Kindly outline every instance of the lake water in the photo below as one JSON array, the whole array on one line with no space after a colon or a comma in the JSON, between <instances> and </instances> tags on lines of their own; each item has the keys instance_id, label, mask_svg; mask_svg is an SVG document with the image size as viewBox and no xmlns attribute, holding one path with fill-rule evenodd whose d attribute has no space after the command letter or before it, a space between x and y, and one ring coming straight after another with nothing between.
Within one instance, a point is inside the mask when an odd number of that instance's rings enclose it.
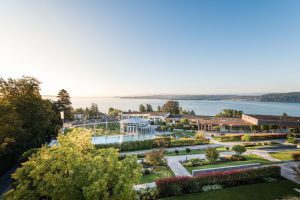
<instances>
[{"instance_id":1,"label":"lake water","mask_svg":"<svg viewBox=\"0 0 300 200\"><path fill-rule=\"evenodd\" d=\"M245 113L250 114L257 114L278 115L282 115L284 112L291 116L300 116L300 103L284 103L262 102L238 101L218 101L196 100L178 100L180 106L187 110L194 110L197 115L214 115L220 112L224 109L232 109L241 110ZM151 104L156 111L158 105L162 106L167 100L153 99L131 99L109 98L91 98L75 97L71 99L74 108L83 107L89 107L93 103L97 103L100 111L107 113L109 108L111 107L119 109L123 111L128 111L129 109L133 111L137 111L140 104Z\"/></svg>"}]
</instances>

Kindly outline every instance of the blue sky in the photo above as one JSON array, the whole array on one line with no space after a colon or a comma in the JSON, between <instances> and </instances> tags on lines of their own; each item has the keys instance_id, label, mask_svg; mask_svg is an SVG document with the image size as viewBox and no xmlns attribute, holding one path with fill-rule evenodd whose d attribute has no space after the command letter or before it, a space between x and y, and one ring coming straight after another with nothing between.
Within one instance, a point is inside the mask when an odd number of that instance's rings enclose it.
<instances>
[{"instance_id":1,"label":"blue sky","mask_svg":"<svg viewBox=\"0 0 300 200\"><path fill-rule=\"evenodd\" d=\"M299 91L300 79L300 0L253 0L249 1L225 0L188 1L176 0L114 0L100 1L48 0L8 1L2 0L0 4L0 76L17 78L23 75L33 76L42 81L42 94L56 94L60 88L65 88L74 96L102 96L164 94L210 94L284 92Z\"/></svg>"}]
</instances>

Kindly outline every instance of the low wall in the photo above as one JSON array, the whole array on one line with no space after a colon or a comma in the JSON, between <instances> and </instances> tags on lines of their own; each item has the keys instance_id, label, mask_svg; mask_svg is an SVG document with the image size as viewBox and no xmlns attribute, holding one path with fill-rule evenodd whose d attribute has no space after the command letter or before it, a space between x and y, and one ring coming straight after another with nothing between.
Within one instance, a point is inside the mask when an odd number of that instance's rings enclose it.
<instances>
[{"instance_id":1,"label":"low wall","mask_svg":"<svg viewBox=\"0 0 300 200\"><path fill-rule=\"evenodd\" d=\"M249 164L241 165L231 166L216 168L203 169L197 170L192 170L192 176L197 176L203 174L214 172L221 172L240 169L246 169L248 168L259 167L263 165L259 163L251 163L253 164Z\"/></svg>"}]
</instances>

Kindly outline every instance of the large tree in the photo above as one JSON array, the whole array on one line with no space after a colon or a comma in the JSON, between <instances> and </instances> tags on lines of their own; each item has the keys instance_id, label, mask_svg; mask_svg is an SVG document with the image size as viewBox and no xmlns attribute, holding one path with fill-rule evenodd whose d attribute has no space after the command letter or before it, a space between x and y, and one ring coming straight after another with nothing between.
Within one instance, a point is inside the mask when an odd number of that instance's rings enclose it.
<instances>
[{"instance_id":1,"label":"large tree","mask_svg":"<svg viewBox=\"0 0 300 200\"><path fill-rule=\"evenodd\" d=\"M172 101L167 101L162 107L161 109L163 112L167 112L173 114L179 114L180 112L179 102L178 101L174 101L170 100Z\"/></svg>"},{"instance_id":2,"label":"large tree","mask_svg":"<svg viewBox=\"0 0 300 200\"><path fill-rule=\"evenodd\" d=\"M64 112L64 116L65 120L71 120L73 119L72 112L73 108L72 107L71 98L68 92L64 89L63 89L61 90L60 90L57 96L57 100L56 103L59 110Z\"/></svg>"},{"instance_id":3,"label":"large tree","mask_svg":"<svg viewBox=\"0 0 300 200\"><path fill-rule=\"evenodd\" d=\"M20 168L12 175L15 180L13 188L5 194L4 199L37 199L60 199L65 200L70 199L74 200L89 199L93 200L97 199L106 200L120 200L135 199L135 194L133 185L138 183L141 175L141 170L137 160L136 156L130 155L121 160L117 149L112 148L106 149L96 149L91 142L91 133L80 129L77 129L67 134L58 136L58 141L59 145L55 145L51 147L44 146L35 154Z\"/></svg>"},{"instance_id":4,"label":"large tree","mask_svg":"<svg viewBox=\"0 0 300 200\"><path fill-rule=\"evenodd\" d=\"M218 117L224 117L237 118L241 118L243 113L243 111L236 110L230 109L224 109L224 110L216 115Z\"/></svg>"},{"instance_id":5,"label":"large tree","mask_svg":"<svg viewBox=\"0 0 300 200\"><path fill-rule=\"evenodd\" d=\"M9 80L0 79L0 156L0 174L6 170L17 161L21 153L28 149L41 146L46 142L50 141L51 137L56 136L58 130L60 126L59 112L54 103L48 100L43 100L39 92L40 90L40 82L32 77L24 77L20 79L7 79Z\"/></svg>"},{"instance_id":6,"label":"large tree","mask_svg":"<svg viewBox=\"0 0 300 200\"><path fill-rule=\"evenodd\" d=\"M151 104L146 104L146 112L153 112L153 109Z\"/></svg>"},{"instance_id":7,"label":"large tree","mask_svg":"<svg viewBox=\"0 0 300 200\"><path fill-rule=\"evenodd\" d=\"M139 107L139 112L145 112L146 110L145 106L142 104L140 104Z\"/></svg>"}]
</instances>

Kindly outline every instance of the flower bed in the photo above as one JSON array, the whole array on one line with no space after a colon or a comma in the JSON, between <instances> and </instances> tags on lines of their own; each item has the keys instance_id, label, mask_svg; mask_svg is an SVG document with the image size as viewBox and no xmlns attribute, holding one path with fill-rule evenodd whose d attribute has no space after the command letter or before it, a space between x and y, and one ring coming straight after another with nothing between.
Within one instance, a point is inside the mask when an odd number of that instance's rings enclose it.
<instances>
[{"instance_id":1,"label":"flower bed","mask_svg":"<svg viewBox=\"0 0 300 200\"><path fill-rule=\"evenodd\" d=\"M264 182L263 178L269 177L278 178L280 177L280 167L274 166L265 167L254 169L245 169L228 171L222 172L218 172L203 174L201 176L189 177L178 177L162 179L156 181L156 183L160 198L161 197L165 197L181 195L191 193L197 192L201 192L201 188L205 185L211 185L218 184L224 187L232 187L242 185Z\"/></svg>"},{"instance_id":2,"label":"flower bed","mask_svg":"<svg viewBox=\"0 0 300 200\"><path fill-rule=\"evenodd\" d=\"M268 134L248 134L247 133L248 137L250 141L260 140L277 139L283 139L287 138L287 134L285 133L270 133ZM228 135L221 136L221 140L222 142L235 141L241 141L243 136L247 134L227 134Z\"/></svg>"}]
</instances>

